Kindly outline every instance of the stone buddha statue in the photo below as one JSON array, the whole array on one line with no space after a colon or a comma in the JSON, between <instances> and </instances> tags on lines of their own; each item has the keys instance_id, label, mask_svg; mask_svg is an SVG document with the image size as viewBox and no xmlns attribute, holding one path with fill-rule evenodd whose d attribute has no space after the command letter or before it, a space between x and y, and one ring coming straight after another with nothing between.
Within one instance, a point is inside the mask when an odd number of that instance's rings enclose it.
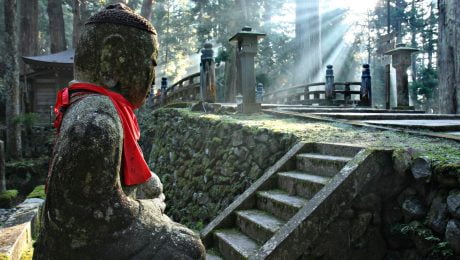
<instances>
[{"instance_id":1,"label":"stone buddha statue","mask_svg":"<svg viewBox=\"0 0 460 260\"><path fill-rule=\"evenodd\" d=\"M136 119L132 111L143 104L153 80L158 50L156 32L150 23L121 3L108 7L92 16L85 25L76 51L74 70L75 81L59 93L55 111L58 116L56 124L58 132L47 183L47 196L43 213L43 226L35 246L34 259L204 259L205 250L198 236L184 226L174 222L163 213L164 207L162 185L158 178L149 172L136 141L139 137ZM136 198L136 188L141 189L149 198Z\"/></svg>"}]
</instances>

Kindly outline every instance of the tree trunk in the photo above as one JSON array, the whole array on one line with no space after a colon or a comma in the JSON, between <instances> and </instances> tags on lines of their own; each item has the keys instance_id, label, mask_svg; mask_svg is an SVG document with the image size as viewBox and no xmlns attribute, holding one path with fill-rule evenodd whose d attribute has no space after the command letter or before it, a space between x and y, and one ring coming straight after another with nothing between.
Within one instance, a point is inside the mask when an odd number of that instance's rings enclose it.
<instances>
[{"instance_id":1,"label":"tree trunk","mask_svg":"<svg viewBox=\"0 0 460 260\"><path fill-rule=\"evenodd\" d=\"M4 143L1 139L0 142L0 192L5 192L6 190L6 182L5 165L5 158Z\"/></svg>"},{"instance_id":2,"label":"tree trunk","mask_svg":"<svg viewBox=\"0 0 460 260\"><path fill-rule=\"evenodd\" d=\"M322 65L321 31L321 23L319 11L319 0L296 0L296 36L295 40L297 48L295 76L295 83L299 84L306 83L312 83L321 69Z\"/></svg>"},{"instance_id":3,"label":"tree trunk","mask_svg":"<svg viewBox=\"0 0 460 260\"><path fill-rule=\"evenodd\" d=\"M80 36L82 23L81 10L80 11L81 5L81 0L72 0L72 4L73 22L73 28L72 47L75 49L78 43L79 38Z\"/></svg>"},{"instance_id":4,"label":"tree trunk","mask_svg":"<svg viewBox=\"0 0 460 260\"><path fill-rule=\"evenodd\" d=\"M143 0L143 2L141 10L141 15L145 18L150 21L151 19L152 10L153 0Z\"/></svg>"},{"instance_id":5,"label":"tree trunk","mask_svg":"<svg viewBox=\"0 0 460 260\"><path fill-rule=\"evenodd\" d=\"M438 0L439 12L439 32L438 57L439 85L439 97L440 113L449 113L451 114L460 113L460 30L460 3L456 0Z\"/></svg>"},{"instance_id":6,"label":"tree trunk","mask_svg":"<svg viewBox=\"0 0 460 260\"><path fill-rule=\"evenodd\" d=\"M22 157L21 148L21 135L20 126L14 122L20 113L19 69L18 60L17 27L16 0L5 0L4 4L5 34L4 40L5 42L5 49L8 50L5 54L6 72L4 78L6 89L6 131L7 137L6 141L7 153L12 159L18 159Z\"/></svg>"},{"instance_id":7,"label":"tree trunk","mask_svg":"<svg viewBox=\"0 0 460 260\"><path fill-rule=\"evenodd\" d=\"M20 0L20 30L19 53L20 56L34 56L38 54L38 15L39 11L38 4L38 0Z\"/></svg>"},{"instance_id":8,"label":"tree trunk","mask_svg":"<svg viewBox=\"0 0 460 260\"><path fill-rule=\"evenodd\" d=\"M50 42L51 44L50 49L51 53L55 53L60 52L66 50L66 46L65 31L63 15L62 0L48 0L48 5L47 10L49 18L49 22Z\"/></svg>"}]
</instances>

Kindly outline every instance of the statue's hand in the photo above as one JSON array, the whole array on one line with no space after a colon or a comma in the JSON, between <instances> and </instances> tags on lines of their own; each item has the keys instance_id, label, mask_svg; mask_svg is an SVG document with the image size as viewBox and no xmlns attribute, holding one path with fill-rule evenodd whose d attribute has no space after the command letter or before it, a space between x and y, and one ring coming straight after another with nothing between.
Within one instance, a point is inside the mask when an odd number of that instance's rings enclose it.
<instances>
[{"instance_id":1,"label":"statue's hand","mask_svg":"<svg viewBox=\"0 0 460 260\"><path fill-rule=\"evenodd\" d=\"M152 172L152 176L147 182L142 184L137 187L136 198L141 199L154 199L162 197L163 202L164 201L163 186L160 179L159 179L157 175Z\"/></svg>"},{"instance_id":2,"label":"statue's hand","mask_svg":"<svg viewBox=\"0 0 460 260\"><path fill-rule=\"evenodd\" d=\"M160 196L154 199L153 200L154 203L158 205L159 205L160 208L162 213L164 213L166 206L164 199L165 201L165 196L162 192L160 195Z\"/></svg>"}]
</instances>

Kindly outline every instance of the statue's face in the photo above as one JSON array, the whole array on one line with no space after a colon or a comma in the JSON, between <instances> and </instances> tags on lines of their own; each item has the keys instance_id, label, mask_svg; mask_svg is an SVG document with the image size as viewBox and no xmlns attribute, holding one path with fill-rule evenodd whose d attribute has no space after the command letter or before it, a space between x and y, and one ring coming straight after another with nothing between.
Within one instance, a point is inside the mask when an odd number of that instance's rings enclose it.
<instances>
[{"instance_id":1,"label":"statue's face","mask_svg":"<svg viewBox=\"0 0 460 260\"><path fill-rule=\"evenodd\" d=\"M151 88L152 83L155 78L155 71L157 56L157 51L156 40L152 34L147 35L149 39L145 41L143 49L139 47L140 51L139 56L130 63L134 67L130 70L132 74L126 76L127 82L121 84L128 86L129 84L130 90L127 98L135 107L139 107L144 103L147 96ZM131 66L128 63L127 66Z\"/></svg>"},{"instance_id":2,"label":"statue's face","mask_svg":"<svg viewBox=\"0 0 460 260\"><path fill-rule=\"evenodd\" d=\"M146 31L127 26L114 24L99 24L95 25L88 25L82 33L79 44L76 50L75 63L75 76L76 80L91 82L105 87L121 94L133 105L137 107L141 106L144 102L154 78L158 49L158 44L155 35Z\"/></svg>"}]
</instances>

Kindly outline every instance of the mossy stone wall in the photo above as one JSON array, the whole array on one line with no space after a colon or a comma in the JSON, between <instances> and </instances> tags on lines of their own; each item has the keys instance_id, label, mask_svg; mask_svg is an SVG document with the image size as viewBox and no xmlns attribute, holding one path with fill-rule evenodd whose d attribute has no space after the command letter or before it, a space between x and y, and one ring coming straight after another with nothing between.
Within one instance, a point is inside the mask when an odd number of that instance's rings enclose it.
<instances>
[{"instance_id":1,"label":"mossy stone wall","mask_svg":"<svg viewBox=\"0 0 460 260\"><path fill-rule=\"evenodd\" d=\"M140 117L142 136L141 144L149 165L162 181L164 186L167 206L166 213L175 220L196 229L200 229L214 218L240 194L245 190L279 159L296 143L297 139L292 135L270 131L266 129L243 126L239 124L205 118L180 109L161 109Z\"/></svg>"}]
</instances>

